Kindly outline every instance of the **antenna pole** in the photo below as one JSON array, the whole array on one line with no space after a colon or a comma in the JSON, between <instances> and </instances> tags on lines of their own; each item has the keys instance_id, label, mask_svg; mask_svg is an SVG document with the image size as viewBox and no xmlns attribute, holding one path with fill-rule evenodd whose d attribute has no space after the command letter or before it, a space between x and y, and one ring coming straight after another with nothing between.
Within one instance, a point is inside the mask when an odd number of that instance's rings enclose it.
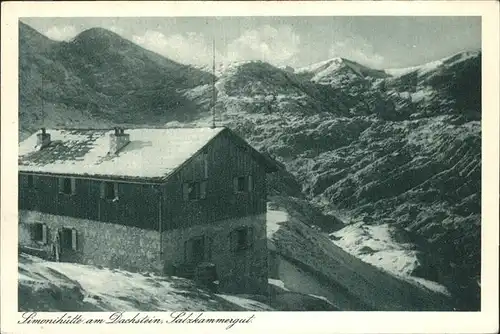
<instances>
[{"instance_id":1,"label":"antenna pole","mask_svg":"<svg viewBox=\"0 0 500 334\"><path fill-rule=\"evenodd\" d=\"M212 72L213 76L212 81L212 126L214 129L216 125L215 123L216 111L215 113L216 100L215 81L215 37L213 40L213 61Z\"/></svg>"},{"instance_id":2,"label":"antenna pole","mask_svg":"<svg viewBox=\"0 0 500 334\"><path fill-rule=\"evenodd\" d=\"M41 76L41 92L40 96L41 100L41 112L42 124L42 128L44 125L45 114L44 105L44 96L43 98L44 92L44 77L42 72L40 72Z\"/></svg>"}]
</instances>

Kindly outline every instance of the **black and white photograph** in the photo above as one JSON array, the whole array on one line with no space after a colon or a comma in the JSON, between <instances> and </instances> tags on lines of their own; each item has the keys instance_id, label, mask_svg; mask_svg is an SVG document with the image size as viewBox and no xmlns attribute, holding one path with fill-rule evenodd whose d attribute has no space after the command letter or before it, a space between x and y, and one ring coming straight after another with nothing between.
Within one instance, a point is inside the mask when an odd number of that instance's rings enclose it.
<instances>
[{"instance_id":1,"label":"black and white photograph","mask_svg":"<svg viewBox=\"0 0 500 334\"><path fill-rule=\"evenodd\" d=\"M409 311L482 312L482 226L482 181L484 151L483 44L482 16L322 15L170 16L164 13L150 16L19 16L17 24L17 91L17 145L17 220L9 223L17 235L17 311L28 324L39 313L112 312L116 322L129 313L135 321L154 322L148 312L178 312L178 321L196 316L189 312L234 311L233 317L283 311L360 311Z\"/></svg>"}]
</instances>

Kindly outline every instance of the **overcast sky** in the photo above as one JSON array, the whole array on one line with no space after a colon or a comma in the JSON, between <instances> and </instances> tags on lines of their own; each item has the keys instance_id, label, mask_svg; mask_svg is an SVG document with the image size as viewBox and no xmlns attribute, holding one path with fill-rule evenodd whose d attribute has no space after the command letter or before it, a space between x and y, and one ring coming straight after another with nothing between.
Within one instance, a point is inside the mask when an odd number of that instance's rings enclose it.
<instances>
[{"instance_id":1,"label":"overcast sky","mask_svg":"<svg viewBox=\"0 0 500 334\"><path fill-rule=\"evenodd\" d=\"M69 40L82 31L92 27L105 27L142 46L179 62L201 65L210 64L212 60L212 41L215 37L217 61L260 60L267 61L275 65L287 65L298 67L339 56L347 58L375 68L395 68L416 65L448 56L464 50L481 49L481 24L480 17L348 17L295 17L222 17L132 18L25 18L20 20L54 40Z\"/></svg>"}]
</instances>

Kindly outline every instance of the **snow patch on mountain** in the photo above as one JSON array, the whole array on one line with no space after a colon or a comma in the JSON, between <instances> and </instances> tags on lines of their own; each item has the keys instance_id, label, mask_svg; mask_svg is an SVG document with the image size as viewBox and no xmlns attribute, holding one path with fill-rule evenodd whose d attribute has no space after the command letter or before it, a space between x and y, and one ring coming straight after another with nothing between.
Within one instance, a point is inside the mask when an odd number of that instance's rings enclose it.
<instances>
[{"instance_id":1,"label":"snow patch on mountain","mask_svg":"<svg viewBox=\"0 0 500 334\"><path fill-rule=\"evenodd\" d=\"M386 69L385 72L391 75L396 77L404 75L415 71L419 71L420 74L424 74L432 71L437 69L437 68L443 64L442 60L436 60L438 61L434 61L421 65L403 68Z\"/></svg>"},{"instance_id":2,"label":"snow patch on mountain","mask_svg":"<svg viewBox=\"0 0 500 334\"><path fill-rule=\"evenodd\" d=\"M290 290L286 288L284 282L282 280L269 278L268 280L269 284L273 285L282 289L286 291L290 291Z\"/></svg>"},{"instance_id":3,"label":"snow patch on mountain","mask_svg":"<svg viewBox=\"0 0 500 334\"><path fill-rule=\"evenodd\" d=\"M391 235L392 228L388 224L376 225L367 225L363 222L359 222L347 226L339 231L330 234L336 244L345 250L366 262L388 271L397 275L401 274L410 275L413 270L417 267L418 263L416 253L411 244L401 244L396 242Z\"/></svg>"},{"instance_id":4,"label":"snow patch on mountain","mask_svg":"<svg viewBox=\"0 0 500 334\"><path fill-rule=\"evenodd\" d=\"M449 296L450 294L444 286L438 283L418 277L412 276L413 271L420 265L418 258L418 251L416 251L414 245L410 243L404 243L396 241L394 237L395 227L388 224L372 225L368 225L364 222L358 222L347 226L340 230L330 234L333 242L349 253L364 261L384 270L411 283L418 285L422 285L431 290Z\"/></svg>"},{"instance_id":5,"label":"snow patch on mountain","mask_svg":"<svg viewBox=\"0 0 500 334\"><path fill-rule=\"evenodd\" d=\"M417 71L421 75L429 73L436 70L441 66L445 65L450 67L471 58L477 57L481 53L478 51L465 51L467 52L462 52L437 60L433 61L420 65L403 68L395 68L385 69L384 71L388 74L395 77L399 77Z\"/></svg>"},{"instance_id":6,"label":"snow patch on mountain","mask_svg":"<svg viewBox=\"0 0 500 334\"><path fill-rule=\"evenodd\" d=\"M343 62L342 58L338 57L322 61L306 66L300 68L295 71L295 72L299 74L304 73L312 73L312 74L321 76L332 71L337 69L341 66Z\"/></svg>"}]
</instances>

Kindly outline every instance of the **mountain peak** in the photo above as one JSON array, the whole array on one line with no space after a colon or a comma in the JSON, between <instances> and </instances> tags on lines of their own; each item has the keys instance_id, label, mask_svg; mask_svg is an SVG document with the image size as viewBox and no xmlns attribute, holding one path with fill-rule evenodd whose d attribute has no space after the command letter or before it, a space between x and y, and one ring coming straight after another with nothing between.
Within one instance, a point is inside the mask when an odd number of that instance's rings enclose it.
<instances>
[{"instance_id":1,"label":"mountain peak","mask_svg":"<svg viewBox=\"0 0 500 334\"><path fill-rule=\"evenodd\" d=\"M379 78L383 78L388 76L385 72L367 67L356 62L342 57L334 57L299 69L294 73L302 74L310 76L312 81L319 82L324 82L326 81L331 82L333 79L338 77L339 72L350 73L349 75L363 78L368 77Z\"/></svg>"},{"instance_id":2,"label":"mountain peak","mask_svg":"<svg viewBox=\"0 0 500 334\"><path fill-rule=\"evenodd\" d=\"M81 39L88 38L92 39L97 38L121 38L121 36L111 31L104 28L99 27L96 27L85 30L76 36L75 39Z\"/></svg>"},{"instance_id":3,"label":"mountain peak","mask_svg":"<svg viewBox=\"0 0 500 334\"><path fill-rule=\"evenodd\" d=\"M341 66L339 65L343 63L344 59L340 57L337 57L333 58L322 61L303 67L296 70L297 73L301 73L310 72L317 73L322 71L334 65Z\"/></svg>"},{"instance_id":4,"label":"mountain peak","mask_svg":"<svg viewBox=\"0 0 500 334\"><path fill-rule=\"evenodd\" d=\"M114 53L120 50L135 50L140 53L141 52L136 50L140 47L130 41L111 31L104 28L91 28L83 31L73 38L69 43L80 50L80 52L91 53L101 53L107 50L109 50Z\"/></svg>"}]
</instances>

